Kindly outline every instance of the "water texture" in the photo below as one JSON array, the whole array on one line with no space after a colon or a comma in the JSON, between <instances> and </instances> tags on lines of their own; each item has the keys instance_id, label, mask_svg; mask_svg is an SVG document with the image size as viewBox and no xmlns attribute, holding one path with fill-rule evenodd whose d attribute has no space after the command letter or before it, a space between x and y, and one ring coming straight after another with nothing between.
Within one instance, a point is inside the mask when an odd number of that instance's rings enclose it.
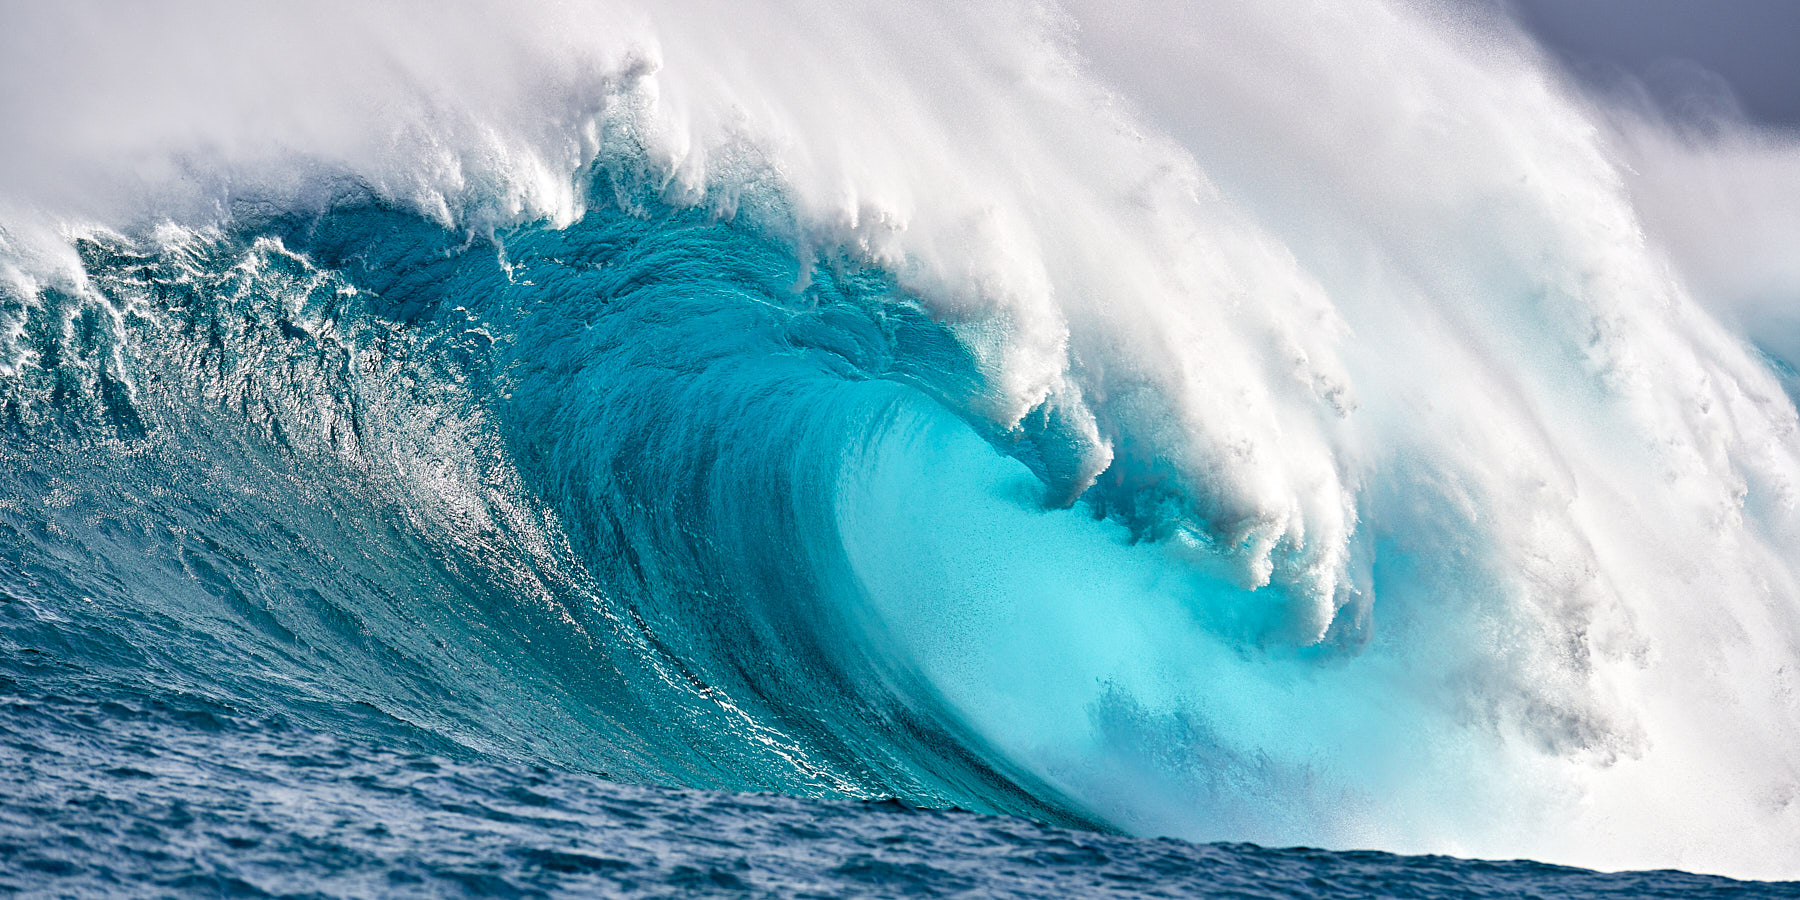
<instances>
[{"instance_id":1,"label":"water texture","mask_svg":"<svg viewBox=\"0 0 1800 900\"><path fill-rule=\"evenodd\" d=\"M1529 862L1495 862L1141 839L1058 828L1020 819L922 810L895 800L854 803L624 785L581 774L491 760L405 737L406 729L366 721L382 738L345 737L306 729L283 717L258 717L201 697L124 686L76 698L30 685L80 686L81 680L40 661L6 672L5 803L0 810L0 889L21 897L139 896L324 897L360 896L881 897L1779 897L1800 895L1800 887L1763 885L1677 872L1602 874ZM367 710L345 709L343 721L371 717Z\"/></svg>"},{"instance_id":2,"label":"water texture","mask_svg":"<svg viewBox=\"0 0 1800 900\"><path fill-rule=\"evenodd\" d=\"M102 2L6 12L0 109L22 126L0 159L0 590L7 886L46 893L526 893L584 886L629 893L1324 896L1781 894L1779 880L1800 875L1800 423L1789 231L1792 137L1584 96L1502 18L1424 3L911 6L695 4L636 10L619 4L146 11ZM103 74L135 86L128 104L84 87Z\"/></svg>"}]
</instances>

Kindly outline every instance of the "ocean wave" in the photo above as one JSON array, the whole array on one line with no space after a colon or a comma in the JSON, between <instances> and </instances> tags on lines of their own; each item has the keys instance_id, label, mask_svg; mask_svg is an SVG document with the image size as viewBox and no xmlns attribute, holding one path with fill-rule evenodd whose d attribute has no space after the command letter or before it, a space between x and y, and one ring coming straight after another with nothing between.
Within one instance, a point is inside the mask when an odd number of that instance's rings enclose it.
<instances>
[{"instance_id":1,"label":"ocean wave","mask_svg":"<svg viewBox=\"0 0 1800 900\"><path fill-rule=\"evenodd\" d=\"M0 321L9 593L59 611L97 659L333 725L336 702L367 703L398 724L489 753L657 783L915 800L1144 833L1791 874L1800 710L1795 701L1799 441L1783 320L1720 274L1720 247L1683 243L1674 175L1727 157L1576 94L1503 25L1405 5L1138 6L1127 17L997 2L952 10L698 5L676 12L568 5L517 16L477 3L455 17L323 7L199 28L179 14L138 23L178 48L200 39L239 80L192 91L192 72L112 42L60 61L21 51L49 95L6 94L5 113L26 127L5 162ZM23 18L11 42L89 27L141 14L99 3ZM126 111L77 86L98 75L134 80ZM1783 173L1782 138L1764 135L1757 171ZM1785 291L1779 266L1762 266L1757 291Z\"/></svg>"}]
</instances>

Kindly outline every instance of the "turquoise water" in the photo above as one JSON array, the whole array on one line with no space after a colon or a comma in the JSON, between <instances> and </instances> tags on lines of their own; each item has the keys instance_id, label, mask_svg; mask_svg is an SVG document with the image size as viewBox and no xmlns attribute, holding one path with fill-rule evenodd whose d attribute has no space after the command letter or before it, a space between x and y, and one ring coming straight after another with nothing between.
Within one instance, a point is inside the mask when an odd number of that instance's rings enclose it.
<instances>
[{"instance_id":1,"label":"turquoise water","mask_svg":"<svg viewBox=\"0 0 1800 900\"><path fill-rule=\"evenodd\" d=\"M1006 430L992 425L983 325L934 316L888 272L827 251L795 252L779 202L734 214L609 200L632 192L601 167L589 212L573 223L472 234L351 193L325 209L247 208L224 230L88 235L76 243L86 280L6 296L29 360L0 385L0 602L6 768L0 879L27 894L524 895L556 890L911 896L1618 896L1792 894L1794 890L1668 872L1606 876L1541 865L1148 840L1159 833L1280 843L1457 741L1455 720L1382 686L1444 648L1421 637L1441 615L1414 584L1416 537L1369 543L1368 585L1391 597L1380 636L1347 614L1316 642L1288 640L1299 602L1277 586L1255 591L1205 560L1223 537L1192 530L1192 500L1152 443L1119 442L1117 462L1089 486L1081 432L1053 403Z\"/></svg>"}]
</instances>

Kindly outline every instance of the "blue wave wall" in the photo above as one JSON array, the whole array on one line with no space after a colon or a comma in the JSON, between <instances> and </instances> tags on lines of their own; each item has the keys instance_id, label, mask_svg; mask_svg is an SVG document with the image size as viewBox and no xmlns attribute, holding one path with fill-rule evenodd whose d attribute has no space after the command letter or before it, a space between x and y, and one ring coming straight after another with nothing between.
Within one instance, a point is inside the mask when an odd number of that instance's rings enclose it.
<instances>
[{"instance_id":1,"label":"blue wave wall","mask_svg":"<svg viewBox=\"0 0 1800 900\"><path fill-rule=\"evenodd\" d=\"M62 607L81 597L61 641L85 641L90 664L124 674L140 668L203 695L282 708L334 730L346 703L378 711L377 724L521 758L655 782L917 800L1095 824L1089 813L990 749L920 679L878 648L841 544L835 501L840 477L908 403L956 403L981 387L968 352L881 273L831 259L805 264L746 217L728 222L695 210L596 208L570 227L529 226L487 236L468 235L355 196L326 211L243 218L231 232L142 241L93 236L80 244L90 288L34 297L29 333L43 364L6 386L6 457L25 470L14 486L66 494L48 523L15 518L5 536L23 580L6 589Z\"/></svg>"}]
</instances>

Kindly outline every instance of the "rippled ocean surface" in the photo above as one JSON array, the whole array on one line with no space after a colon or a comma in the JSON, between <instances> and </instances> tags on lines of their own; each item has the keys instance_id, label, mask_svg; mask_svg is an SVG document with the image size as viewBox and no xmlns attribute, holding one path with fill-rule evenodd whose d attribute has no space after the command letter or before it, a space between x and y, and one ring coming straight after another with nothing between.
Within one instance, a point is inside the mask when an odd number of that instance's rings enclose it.
<instances>
[{"instance_id":1,"label":"rippled ocean surface","mask_svg":"<svg viewBox=\"0 0 1800 900\"><path fill-rule=\"evenodd\" d=\"M501 763L442 747L330 734L151 685L97 687L80 673L8 641L0 702L0 892L23 897L390 897L401 896L842 897L1554 898L1800 897L1800 884L1761 884L1669 871L1607 874L1524 861L1498 862L1144 839L1054 827L1019 818L914 808L899 801L849 802L623 785L589 774ZM30 605L12 597L0 608L10 626L31 614Z\"/></svg>"}]
</instances>

